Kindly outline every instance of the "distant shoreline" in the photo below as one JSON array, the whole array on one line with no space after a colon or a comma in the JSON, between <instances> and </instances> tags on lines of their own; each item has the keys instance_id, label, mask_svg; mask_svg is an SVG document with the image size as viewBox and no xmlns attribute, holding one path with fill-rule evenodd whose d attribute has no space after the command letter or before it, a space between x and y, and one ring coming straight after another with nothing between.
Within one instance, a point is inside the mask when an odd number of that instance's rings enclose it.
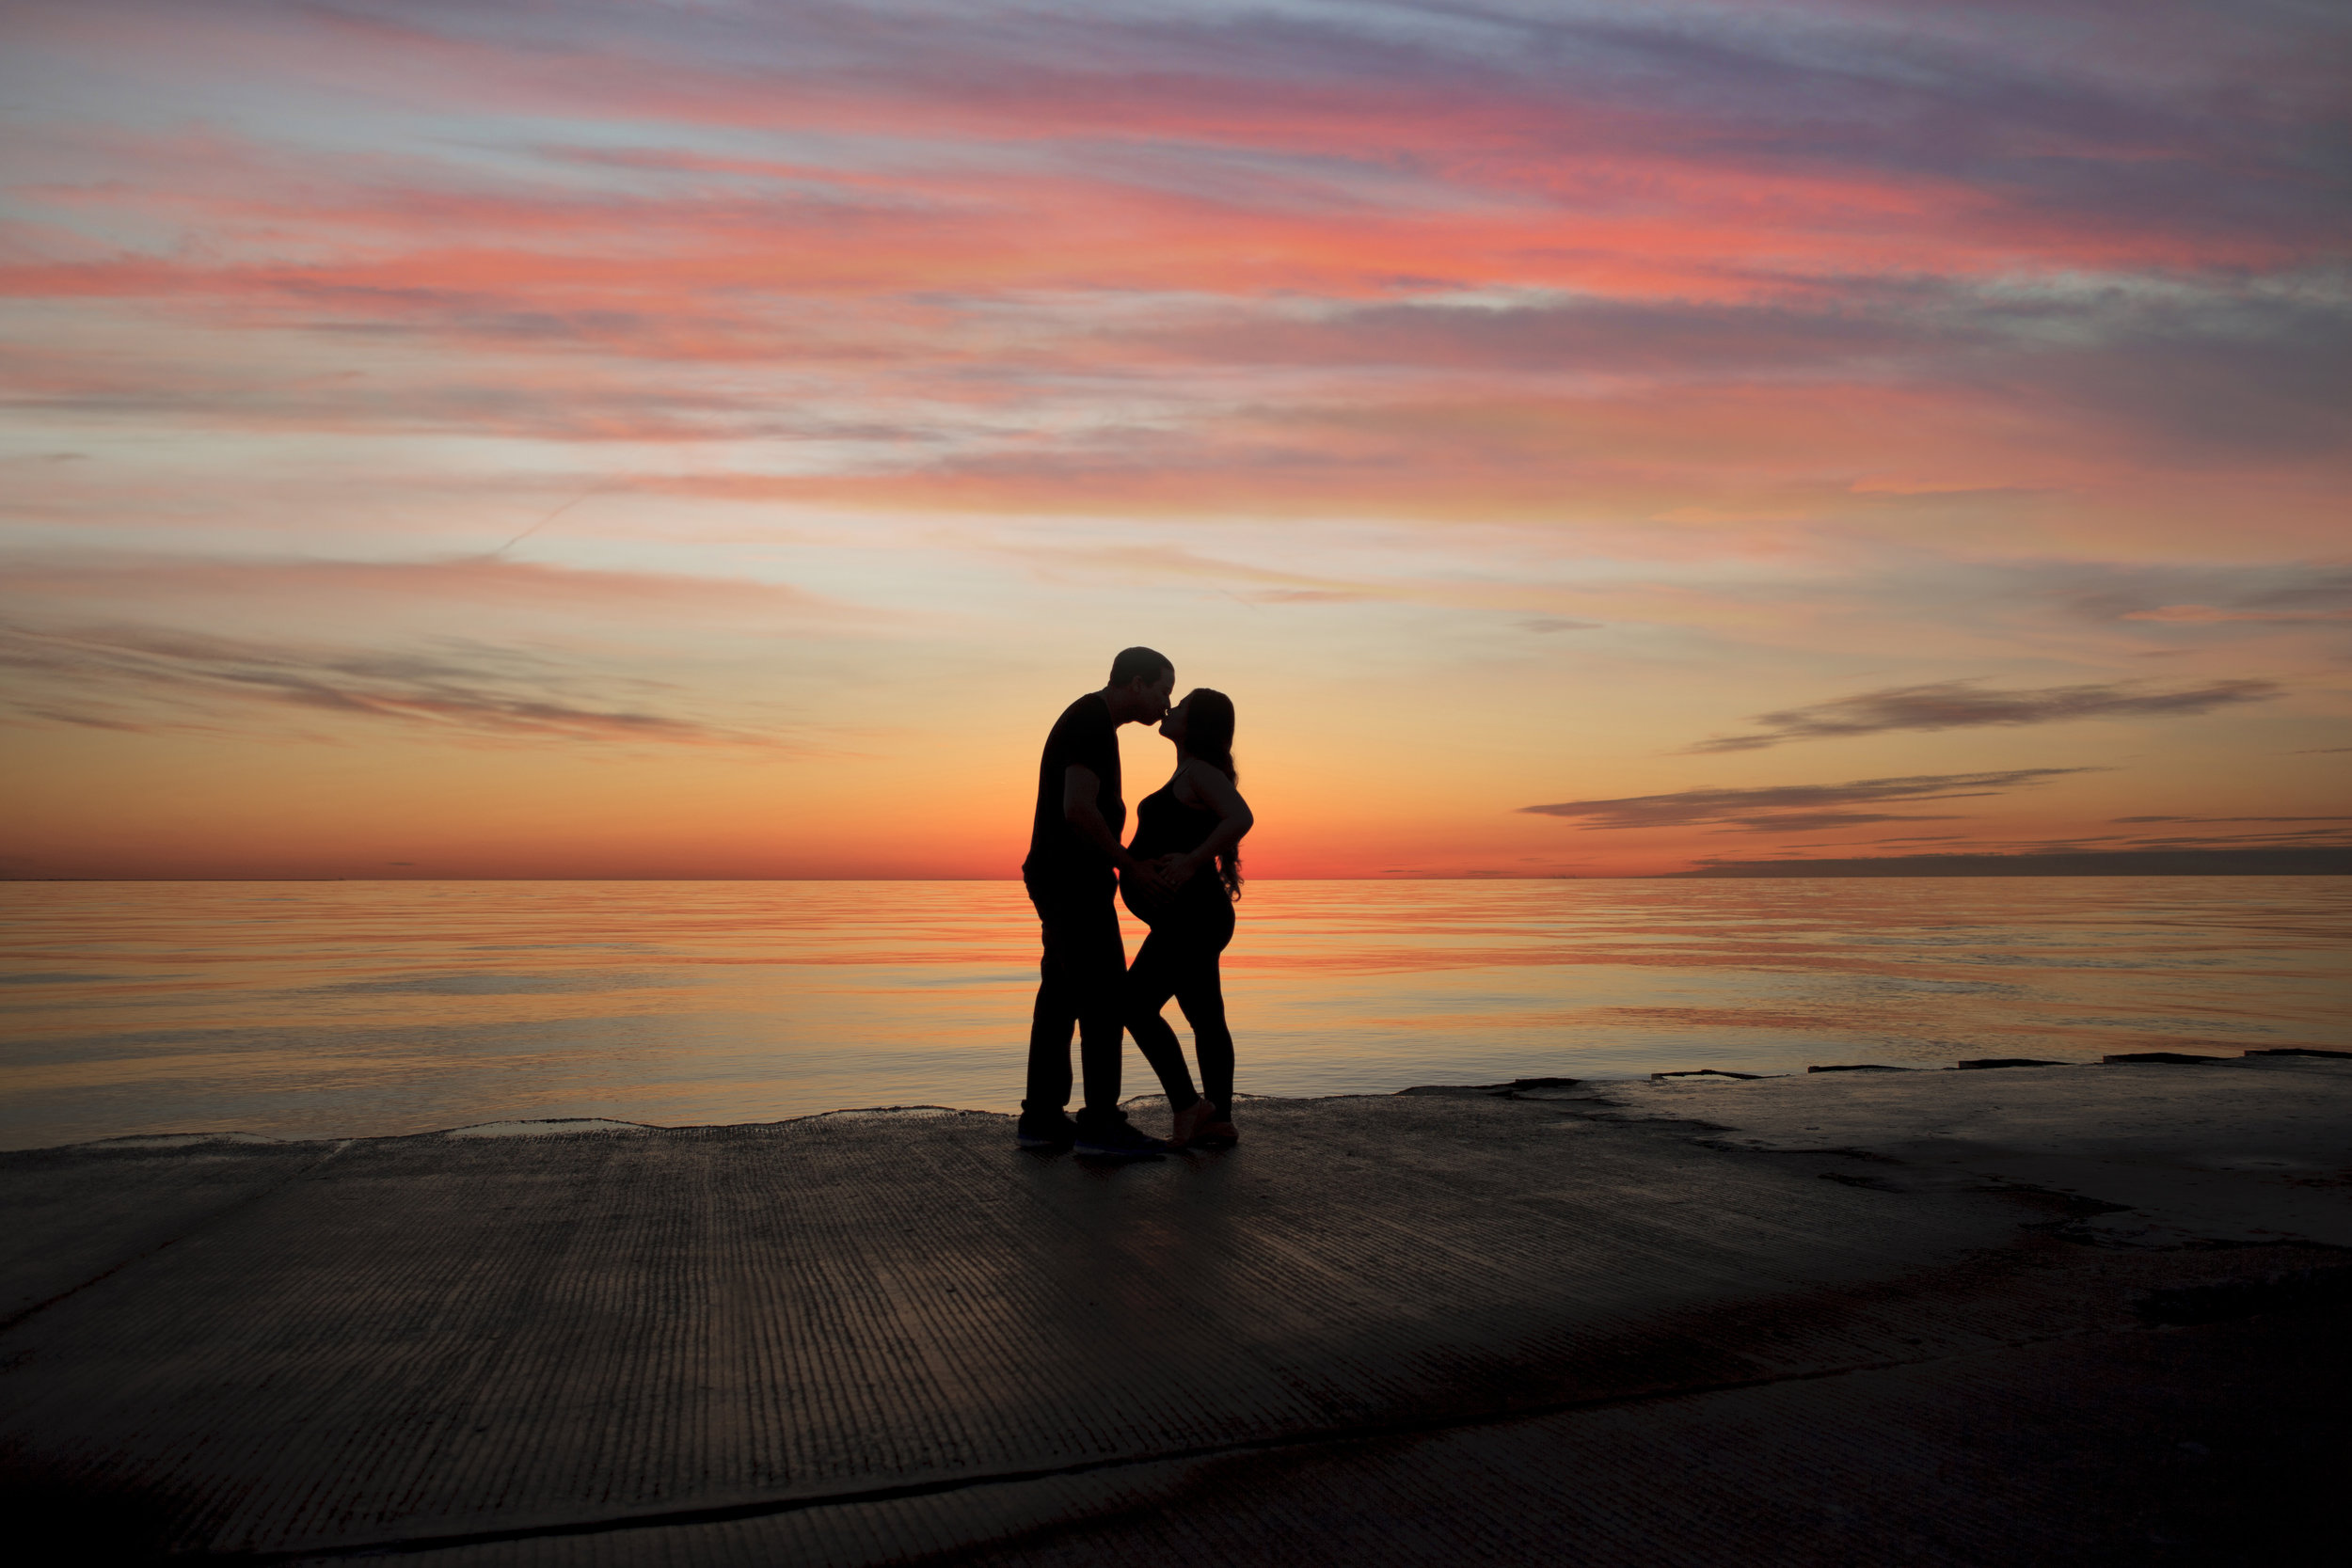
<instances>
[{"instance_id":1,"label":"distant shoreline","mask_svg":"<svg viewBox=\"0 0 2352 1568\"><path fill-rule=\"evenodd\" d=\"M2352 847L2090 851L2021 855L1946 854L1799 861L1728 862L1664 876L1673 879L1831 877L1836 878L2184 876L2310 876L2352 875Z\"/></svg>"}]
</instances>

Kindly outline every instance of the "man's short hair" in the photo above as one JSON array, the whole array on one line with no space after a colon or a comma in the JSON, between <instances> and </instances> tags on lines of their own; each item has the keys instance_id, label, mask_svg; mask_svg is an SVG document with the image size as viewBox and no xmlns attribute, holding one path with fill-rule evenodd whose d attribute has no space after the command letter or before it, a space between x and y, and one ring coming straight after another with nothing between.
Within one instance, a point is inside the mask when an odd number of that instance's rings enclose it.
<instances>
[{"instance_id":1,"label":"man's short hair","mask_svg":"<svg viewBox=\"0 0 2352 1568\"><path fill-rule=\"evenodd\" d=\"M1149 647L1136 646L1124 649L1118 654L1111 668L1108 683L1113 688L1124 687L1138 678L1150 683L1164 673L1173 677L1173 664L1167 657Z\"/></svg>"}]
</instances>

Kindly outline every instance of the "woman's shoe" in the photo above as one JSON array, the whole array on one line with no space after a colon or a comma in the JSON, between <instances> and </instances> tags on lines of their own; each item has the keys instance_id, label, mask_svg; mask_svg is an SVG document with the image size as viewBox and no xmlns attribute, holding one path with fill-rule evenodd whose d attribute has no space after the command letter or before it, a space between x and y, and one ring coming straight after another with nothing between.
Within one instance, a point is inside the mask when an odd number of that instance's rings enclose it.
<instances>
[{"instance_id":1,"label":"woman's shoe","mask_svg":"<svg viewBox=\"0 0 2352 1568\"><path fill-rule=\"evenodd\" d=\"M1191 1147L1204 1148L1229 1148L1238 1145L1239 1133L1224 1108L1203 1100L1196 1107L1208 1112L1192 1130Z\"/></svg>"},{"instance_id":2,"label":"woman's shoe","mask_svg":"<svg viewBox=\"0 0 2352 1568\"><path fill-rule=\"evenodd\" d=\"M1214 1117L1217 1108L1205 1100L1197 1100L1191 1106L1174 1113L1171 1132L1167 1141L1168 1148L1183 1149L1192 1145L1199 1135L1202 1126Z\"/></svg>"}]
</instances>

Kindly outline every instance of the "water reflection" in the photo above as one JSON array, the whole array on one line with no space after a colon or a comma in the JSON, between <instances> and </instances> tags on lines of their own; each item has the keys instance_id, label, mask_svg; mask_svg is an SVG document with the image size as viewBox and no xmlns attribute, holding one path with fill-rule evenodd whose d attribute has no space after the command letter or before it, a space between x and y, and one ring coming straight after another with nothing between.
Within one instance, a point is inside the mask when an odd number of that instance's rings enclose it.
<instances>
[{"instance_id":1,"label":"water reflection","mask_svg":"<svg viewBox=\"0 0 2352 1568\"><path fill-rule=\"evenodd\" d=\"M674 1124L762 1120L851 1105L929 1102L1009 1109L1016 1102L1036 949L1032 917L1017 883L346 883L313 884L8 884L0 894L6 1098L0 1146L25 1147L124 1133L232 1129L294 1136L397 1132L516 1117L603 1117ZM2085 1059L2120 1050L2345 1045L2351 885L2316 878L1687 882L1253 882L1226 970L1248 1091L1288 1094L1385 1091L1412 1085L1714 1066L1776 1072L1833 1060L1935 1065L1979 1054ZM1129 1090L1150 1086L1139 1057L1130 1057Z\"/></svg>"}]
</instances>

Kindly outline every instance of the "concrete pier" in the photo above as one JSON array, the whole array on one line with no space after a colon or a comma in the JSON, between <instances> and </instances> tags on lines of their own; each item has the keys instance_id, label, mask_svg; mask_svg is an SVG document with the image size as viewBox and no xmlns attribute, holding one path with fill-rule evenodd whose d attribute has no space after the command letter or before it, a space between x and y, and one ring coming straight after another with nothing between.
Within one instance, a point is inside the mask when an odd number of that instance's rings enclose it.
<instances>
[{"instance_id":1,"label":"concrete pier","mask_svg":"<svg viewBox=\"0 0 2352 1568\"><path fill-rule=\"evenodd\" d=\"M2352 1276L2352 1061L2303 1055L2241 1060L1438 1089L1384 1097L1243 1102L1240 1148L1120 1168L1014 1149L1009 1117L918 1109L694 1130L545 1122L348 1142L130 1141L0 1156L7 1263L0 1399L11 1515L89 1561L333 1562L389 1552L434 1565L1023 1562L1765 1564L2319 1562L2317 1528L2346 1455L2344 1336Z\"/></svg>"}]
</instances>

